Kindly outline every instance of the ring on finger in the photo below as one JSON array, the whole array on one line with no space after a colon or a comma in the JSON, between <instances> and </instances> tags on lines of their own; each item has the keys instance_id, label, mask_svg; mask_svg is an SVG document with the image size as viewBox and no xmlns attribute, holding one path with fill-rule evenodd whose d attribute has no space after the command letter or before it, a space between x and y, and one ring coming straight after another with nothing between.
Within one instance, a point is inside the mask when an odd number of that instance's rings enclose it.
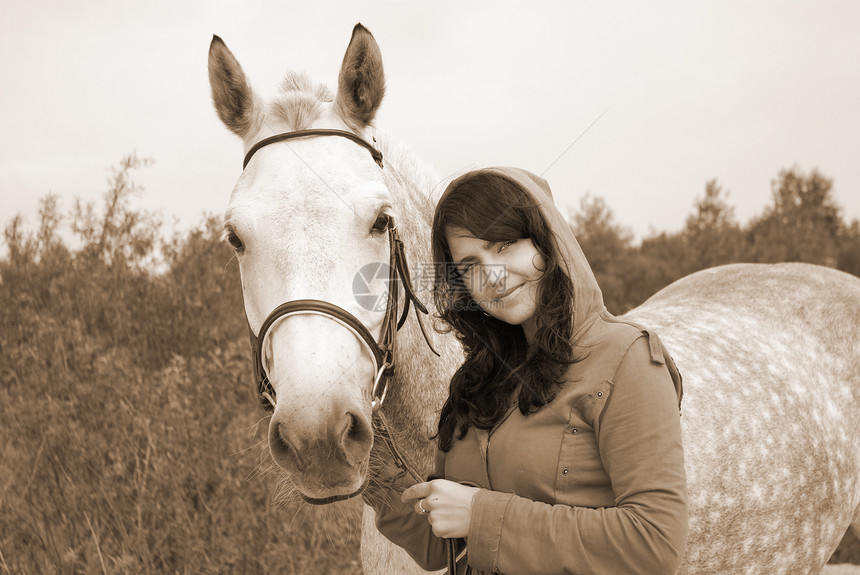
<instances>
[{"instance_id":1,"label":"ring on finger","mask_svg":"<svg viewBox=\"0 0 860 575\"><path fill-rule=\"evenodd\" d=\"M425 509L423 505L423 503L424 499L420 499L418 503L418 506L420 510L420 515L425 515L429 513L429 510Z\"/></svg>"}]
</instances>

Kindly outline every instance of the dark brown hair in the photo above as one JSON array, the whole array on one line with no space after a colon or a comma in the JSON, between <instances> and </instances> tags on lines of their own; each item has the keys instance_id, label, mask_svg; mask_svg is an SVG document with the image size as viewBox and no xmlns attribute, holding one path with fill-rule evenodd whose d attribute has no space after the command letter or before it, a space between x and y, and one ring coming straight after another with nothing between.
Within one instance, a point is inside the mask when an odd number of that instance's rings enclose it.
<instances>
[{"instance_id":1,"label":"dark brown hair","mask_svg":"<svg viewBox=\"0 0 860 575\"><path fill-rule=\"evenodd\" d=\"M537 202L514 181L500 174L480 172L461 182L445 196L436 209L432 229L432 251L436 263L434 298L439 315L453 330L463 345L466 357L450 382L449 395L441 411L438 432L440 450L448 452L455 439L462 439L470 426L487 429L500 420L515 399L522 414L537 411L555 397L562 383L565 370L574 361L571 340L573 309L573 286L570 278L564 270L552 231L544 219ZM451 227L463 228L475 237L492 243L529 238L546 263L538 285L535 342L530 350L522 328L488 316L473 299L454 267L445 231Z\"/></svg>"}]
</instances>

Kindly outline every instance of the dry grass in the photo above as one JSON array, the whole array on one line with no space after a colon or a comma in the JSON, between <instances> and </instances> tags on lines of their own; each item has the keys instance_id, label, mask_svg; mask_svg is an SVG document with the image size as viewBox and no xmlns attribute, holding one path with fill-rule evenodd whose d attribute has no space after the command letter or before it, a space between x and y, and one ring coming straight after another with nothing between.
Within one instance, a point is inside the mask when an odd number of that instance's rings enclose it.
<instances>
[{"instance_id":1,"label":"dry grass","mask_svg":"<svg viewBox=\"0 0 860 575\"><path fill-rule=\"evenodd\" d=\"M233 255L220 241L220 225L213 220L161 247L149 241L155 224L142 217L128 217L132 206L114 193L112 216L94 209L79 209L82 247L72 252L59 240L56 227L61 220L54 201L44 201L41 230L28 235L16 221L6 229L7 255L0 264L0 574L35 574L358 573L358 503L324 510L311 509L290 499L277 505L261 444L266 429L254 394L236 265L224 268ZM148 271L147 263L160 257L168 270L158 276Z\"/></svg>"},{"instance_id":2,"label":"dry grass","mask_svg":"<svg viewBox=\"0 0 860 575\"><path fill-rule=\"evenodd\" d=\"M65 219L53 198L44 198L38 232L28 234L17 219L4 230L8 254L0 260L0 574L195 574L200 573L361 574L358 558L360 502L354 501L323 509L307 507L279 487L263 448L265 425L254 394L237 270L230 251L220 242L220 223L210 219L199 228L159 246L157 220L133 208L127 194L136 189L127 175L145 163L129 156L115 173L103 207L77 206L71 222L81 246L72 251L59 238L58 227ZM860 563L860 543L849 539L837 552L837 560ZM845 235L845 254L855 254L860 230ZM825 574L860 573L858 567L831 566ZM153 261L161 261L165 272L157 275L148 272ZM598 251L588 256L601 268ZM614 285L605 269L601 281Z\"/></svg>"}]
</instances>

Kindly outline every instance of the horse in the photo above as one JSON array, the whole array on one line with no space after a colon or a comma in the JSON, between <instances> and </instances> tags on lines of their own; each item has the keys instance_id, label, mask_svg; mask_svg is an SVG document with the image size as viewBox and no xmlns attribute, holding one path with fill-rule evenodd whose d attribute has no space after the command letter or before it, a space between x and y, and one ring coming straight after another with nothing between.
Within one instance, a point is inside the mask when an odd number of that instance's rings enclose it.
<instances>
[{"instance_id":1,"label":"horse","mask_svg":"<svg viewBox=\"0 0 860 575\"><path fill-rule=\"evenodd\" d=\"M270 454L304 499L323 504L357 495L372 477L371 452L379 433L373 421L376 409L385 415L396 443L422 476L432 469L436 420L452 373L464 357L456 338L440 329L424 331L418 320L402 318L402 330L390 325L391 310L369 295L391 293L398 282L412 285L393 305L424 301L432 318L429 230L434 204L444 186L431 171L372 123L386 89L381 53L371 33L360 24L355 27L343 59L335 94L300 73L288 72L276 97L265 101L251 87L237 59L216 35L209 50L209 75L215 109L223 123L243 141L247 164L232 192L225 219L225 237L238 254L246 317L257 356L259 391L272 410L268 435ZM688 547L679 574L819 573L848 528L860 532L860 279L832 269L804 264L739 264L704 270L677 281L623 316L659 333L684 377L682 426L691 515ZM373 509L365 505L362 522L361 558L365 574L422 573L406 554L375 531ZM395 333L394 374L379 388L388 360L381 364L374 343ZM406 279L393 277L395 243L402 243Z\"/></svg>"}]
</instances>

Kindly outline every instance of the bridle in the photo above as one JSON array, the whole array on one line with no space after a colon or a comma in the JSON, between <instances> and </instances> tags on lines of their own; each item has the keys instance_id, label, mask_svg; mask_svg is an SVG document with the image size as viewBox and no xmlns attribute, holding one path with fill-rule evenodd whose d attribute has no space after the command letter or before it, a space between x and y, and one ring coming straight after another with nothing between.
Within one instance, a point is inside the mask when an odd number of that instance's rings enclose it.
<instances>
[{"instance_id":1,"label":"bridle","mask_svg":"<svg viewBox=\"0 0 860 575\"><path fill-rule=\"evenodd\" d=\"M376 367L370 395L372 412L376 413L384 402L388 388L388 382L395 372L395 334L404 324L408 315L410 304L414 304L416 317L425 340L432 351L439 355L433 347L427 334L419 311L425 315L429 312L415 294L411 281L403 243L400 239L393 218L389 216L386 222L390 250L388 291L385 314L378 343L363 324L353 314L334 304L322 300L306 299L288 301L274 309L264 321L257 335L249 328L253 357L254 376L261 402L265 410L274 410L276 403L275 391L269 380L263 362L263 347L266 334L276 321L286 316L298 314L316 314L332 319L351 331L370 351ZM383 156L381 152L356 134L342 130L326 129L312 129L282 133L263 139L250 148L243 161L243 170L258 150L268 145L289 139L318 136L336 136L346 138L369 150L375 162L383 169ZM398 293L398 276L404 287L405 303L399 319L397 319Z\"/></svg>"},{"instance_id":2,"label":"bridle","mask_svg":"<svg viewBox=\"0 0 860 575\"><path fill-rule=\"evenodd\" d=\"M421 313L427 315L428 311L414 293L403 244L399 237L393 218L389 216L386 222L390 250L388 291L385 314L378 342L355 316L337 305L322 300L306 299L288 301L274 309L264 321L257 336L249 326L253 357L254 376L261 402L265 409L272 411L276 405L276 396L263 364L263 348L266 334L276 321L286 316L298 314L316 314L336 321L354 333L370 351L376 366L375 376L371 388L371 407L374 420L379 422L376 432L383 438L397 467L411 475L416 482L424 481L416 469L403 454L394 439L389 425L381 409L387 394L389 380L394 376L396 333L404 324L408 316L410 304L414 305L416 318L425 341L434 354L440 355L433 347L423 324ZM354 133L331 129L311 129L283 133L263 139L251 147L243 160L243 170L257 150L270 144L294 138L321 136L336 136L346 138L367 149L380 168L384 168L382 152ZM368 485L369 473L368 477L355 493L318 499L300 495L308 503L320 505L349 499L362 493ZM454 540L446 540L446 551L449 575L456 573L458 556ZM398 292L398 277L403 285L405 295L403 312L397 320Z\"/></svg>"},{"instance_id":3,"label":"bridle","mask_svg":"<svg viewBox=\"0 0 860 575\"><path fill-rule=\"evenodd\" d=\"M354 333L370 351L376 367L370 395L372 412L376 413L384 402L388 388L388 382L394 374L396 333L404 324L408 315L410 304L414 304L416 317L425 340L432 351L439 355L433 347L427 334L419 311L425 315L429 312L415 294L411 281L403 243L400 239L393 218L389 215L386 221L390 251L389 262L389 276L386 309L378 343L362 323L353 314L334 304L322 300L306 299L288 301L274 309L264 321L257 335L249 328L253 353L254 373L258 394L265 409L273 410L276 404L276 396L263 364L263 348L266 334L276 321L286 316L298 314L315 314L334 320ZM383 169L383 154L355 133L331 129L313 129L282 133L263 139L250 148L243 161L243 169L257 150L268 145L289 139L318 136L336 136L346 138L368 149L376 163ZM398 293L398 278L403 285L405 294L404 309L397 320Z\"/></svg>"},{"instance_id":4,"label":"bridle","mask_svg":"<svg viewBox=\"0 0 860 575\"><path fill-rule=\"evenodd\" d=\"M263 364L265 336L275 323L285 317L298 314L310 314L322 316L335 321L351 331L369 350L374 360L375 368L370 397L372 414L379 422L385 438L398 465L409 471L420 481L417 474L394 443L386 419L380 410L388 393L388 385L395 372L395 355L396 333L404 324L408 316L410 305L414 305L416 318L422 334L430 349L438 356L438 352L434 349L424 326L421 314L428 315L428 310L416 296L411 281L403 243L400 239L393 218L389 216L386 222L389 245L389 271L386 307L378 342L360 320L344 309L330 302L314 299L291 300L278 306L267 316L256 335L248 324L253 356L253 371L258 394L262 405L268 411L273 411L277 402L276 394ZM254 153L264 146L289 139L319 136L334 136L346 138L369 150L375 162L383 169L383 154L365 140L353 133L341 130L327 129L314 129L282 133L264 139L252 146L244 158L243 170L247 165ZM361 493L366 486L366 482L355 493L321 499L308 498L302 494L304 501L315 504L325 504L350 498ZM398 320L399 288L400 283L404 289L404 306Z\"/></svg>"},{"instance_id":5,"label":"bridle","mask_svg":"<svg viewBox=\"0 0 860 575\"><path fill-rule=\"evenodd\" d=\"M254 144L245 155L243 163L243 169L247 166L252 156L261 148L276 142L296 138L318 136L336 136L346 138L369 150L375 162L383 169L383 156L381 152L359 136L351 132L342 130L328 129L309 129L282 133L268 137Z\"/></svg>"}]
</instances>

